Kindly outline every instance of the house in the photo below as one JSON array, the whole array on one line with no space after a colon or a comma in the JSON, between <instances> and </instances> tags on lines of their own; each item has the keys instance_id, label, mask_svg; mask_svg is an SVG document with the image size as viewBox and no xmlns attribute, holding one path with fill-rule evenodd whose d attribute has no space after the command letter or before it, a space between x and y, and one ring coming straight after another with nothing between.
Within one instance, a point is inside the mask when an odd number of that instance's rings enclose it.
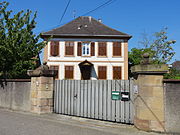
<instances>
[{"instance_id":1,"label":"house","mask_svg":"<svg viewBox=\"0 0 180 135\"><path fill-rule=\"evenodd\" d=\"M172 68L177 69L175 70L180 70L180 61L176 61L172 63Z\"/></svg>"},{"instance_id":2,"label":"house","mask_svg":"<svg viewBox=\"0 0 180 135\"><path fill-rule=\"evenodd\" d=\"M129 35L111 28L101 23L102 22L91 17L78 17L72 21L62 26L43 33L41 33L41 37L45 40L50 39L44 49L44 59L50 67L52 69L58 70L58 74L55 78L62 79L70 79L81 80L79 79L87 80L92 79L90 80L103 79L128 79L128 40L132 37Z\"/></svg>"}]
</instances>

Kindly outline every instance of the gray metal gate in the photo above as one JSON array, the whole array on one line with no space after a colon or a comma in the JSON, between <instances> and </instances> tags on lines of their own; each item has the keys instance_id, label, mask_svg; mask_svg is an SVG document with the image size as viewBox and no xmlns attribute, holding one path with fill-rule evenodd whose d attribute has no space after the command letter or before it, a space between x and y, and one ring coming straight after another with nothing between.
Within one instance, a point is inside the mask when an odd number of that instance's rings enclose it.
<instances>
[{"instance_id":1,"label":"gray metal gate","mask_svg":"<svg viewBox=\"0 0 180 135\"><path fill-rule=\"evenodd\" d=\"M133 124L133 95L132 90L133 86L132 81L126 80L56 80L55 83L54 104L54 112L57 113L76 116L84 117L88 118L104 120L117 122ZM127 101L116 100L112 100L112 92L114 92L115 91L120 91L120 93L128 93L129 95L129 100Z\"/></svg>"}]
</instances>

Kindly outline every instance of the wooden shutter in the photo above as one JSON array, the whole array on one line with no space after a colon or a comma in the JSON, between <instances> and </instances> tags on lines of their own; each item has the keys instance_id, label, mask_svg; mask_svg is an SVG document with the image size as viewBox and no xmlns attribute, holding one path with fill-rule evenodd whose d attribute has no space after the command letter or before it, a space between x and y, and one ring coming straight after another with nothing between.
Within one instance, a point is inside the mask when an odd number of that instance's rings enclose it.
<instances>
[{"instance_id":1,"label":"wooden shutter","mask_svg":"<svg viewBox=\"0 0 180 135\"><path fill-rule=\"evenodd\" d=\"M65 66L65 79L73 79L74 77L73 78L74 74L73 76L74 72L74 67L72 66Z\"/></svg>"},{"instance_id":2,"label":"wooden shutter","mask_svg":"<svg viewBox=\"0 0 180 135\"><path fill-rule=\"evenodd\" d=\"M57 75L55 77L57 80L59 77L59 66L50 66L50 70L57 70Z\"/></svg>"},{"instance_id":3,"label":"wooden shutter","mask_svg":"<svg viewBox=\"0 0 180 135\"><path fill-rule=\"evenodd\" d=\"M98 69L98 79L107 79L107 67L105 66L99 66Z\"/></svg>"},{"instance_id":4,"label":"wooden shutter","mask_svg":"<svg viewBox=\"0 0 180 135\"><path fill-rule=\"evenodd\" d=\"M65 55L74 55L74 42L65 42Z\"/></svg>"},{"instance_id":5,"label":"wooden shutter","mask_svg":"<svg viewBox=\"0 0 180 135\"><path fill-rule=\"evenodd\" d=\"M50 49L50 55L53 56L58 56L59 54L59 41L51 41L50 46L51 46Z\"/></svg>"},{"instance_id":6,"label":"wooden shutter","mask_svg":"<svg viewBox=\"0 0 180 135\"><path fill-rule=\"evenodd\" d=\"M121 50L122 52L121 47L121 42L113 42L113 56L121 56Z\"/></svg>"},{"instance_id":7,"label":"wooden shutter","mask_svg":"<svg viewBox=\"0 0 180 135\"><path fill-rule=\"evenodd\" d=\"M77 51L77 55L80 56L82 55L82 43L80 42L78 42Z\"/></svg>"},{"instance_id":8,"label":"wooden shutter","mask_svg":"<svg viewBox=\"0 0 180 135\"><path fill-rule=\"evenodd\" d=\"M118 80L122 79L121 75L122 77L121 72L121 67L120 66L118 67L113 67L113 79Z\"/></svg>"},{"instance_id":9,"label":"wooden shutter","mask_svg":"<svg viewBox=\"0 0 180 135\"><path fill-rule=\"evenodd\" d=\"M91 56L95 56L95 43L93 42L91 42Z\"/></svg>"},{"instance_id":10,"label":"wooden shutter","mask_svg":"<svg viewBox=\"0 0 180 135\"><path fill-rule=\"evenodd\" d=\"M106 42L99 42L98 45L98 55L101 56L106 56L107 55Z\"/></svg>"}]
</instances>

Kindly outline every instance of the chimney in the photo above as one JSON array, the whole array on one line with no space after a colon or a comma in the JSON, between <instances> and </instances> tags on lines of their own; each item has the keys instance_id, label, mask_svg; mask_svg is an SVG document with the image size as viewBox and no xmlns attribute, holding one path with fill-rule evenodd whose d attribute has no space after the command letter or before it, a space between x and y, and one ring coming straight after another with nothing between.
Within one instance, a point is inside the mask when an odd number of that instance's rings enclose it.
<instances>
[{"instance_id":1,"label":"chimney","mask_svg":"<svg viewBox=\"0 0 180 135\"><path fill-rule=\"evenodd\" d=\"M91 22L91 18L92 19L90 15L89 17L89 22Z\"/></svg>"},{"instance_id":2,"label":"chimney","mask_svg":"<svg viewBox=\"0 0 180 135\"><path fill-rule=\"evenodd\" d=\"M102 18L101 20L99 17L98 22L102 23Z\"/></svg>"}]
</instances>

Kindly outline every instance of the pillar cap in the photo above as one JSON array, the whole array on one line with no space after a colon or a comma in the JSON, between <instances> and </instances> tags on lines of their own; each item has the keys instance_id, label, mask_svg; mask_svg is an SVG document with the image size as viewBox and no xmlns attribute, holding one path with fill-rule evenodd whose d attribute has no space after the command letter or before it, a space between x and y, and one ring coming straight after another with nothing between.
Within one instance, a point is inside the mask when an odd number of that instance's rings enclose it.
<instances>
[{"instance_id":1,"label":"pillar cap","mask_svg":"<svg viewBox=\"0 0 180 135\"><path fill-rule=\"evenodd\" d=\"M146 65L136 65L131 68L131 72L134 74L164 74L168 72L168 65L166 64L148 64Z\"/></svg>"},{"instance_id":2,"label":"pillar cap","mask_svg":"<svg viewBox=\"0 0 180 135\"><path fill-rule=\"evenodd\" d=\"M43 65L40 66L34 70L28 70L27 73L30 77L38 77L42 76L49 77L53 77L57 75L57 70L49 70L49 68L46 62L44 62Z\"/></svg>"}]
</instances>

